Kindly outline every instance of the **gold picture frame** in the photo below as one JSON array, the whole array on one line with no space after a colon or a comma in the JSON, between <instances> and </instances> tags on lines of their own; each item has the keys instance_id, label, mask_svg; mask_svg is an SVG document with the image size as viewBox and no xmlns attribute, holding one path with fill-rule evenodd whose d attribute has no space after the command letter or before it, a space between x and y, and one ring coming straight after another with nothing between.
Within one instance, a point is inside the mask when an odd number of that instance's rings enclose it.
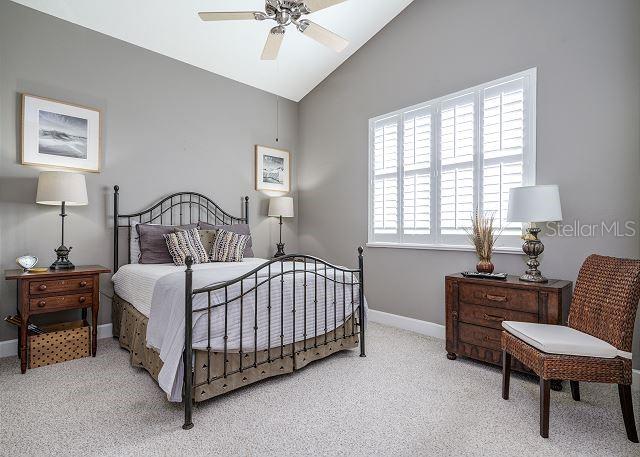
<instances>
[{"instance_id":1,"label":"gold picture frame","mask_svg":"<svg viewBox=\"0 0 640 457\"><path fill-rule=\"evenodd\" d=\"M100 110L81 105L69 103L55 99L22 93L21 98L21 165L99 173L101 169L102 149L102 114Z\"/></svg>"}]
</instances>

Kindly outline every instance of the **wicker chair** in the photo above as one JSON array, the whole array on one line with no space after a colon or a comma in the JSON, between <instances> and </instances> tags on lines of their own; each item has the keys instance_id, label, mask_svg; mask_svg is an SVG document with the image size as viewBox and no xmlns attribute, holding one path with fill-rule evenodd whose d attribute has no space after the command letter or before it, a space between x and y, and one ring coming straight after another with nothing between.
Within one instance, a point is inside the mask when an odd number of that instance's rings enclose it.
<instances>
[{"instance_id":1,"label":"wicker chair","mask_svg":"<svg viewBox=\"0 0 640 457\"><path fill-rule=\"evenodd\" d=\"M628 440L638 443L631 396L632 368L631 353L634 325L640 294L640 261L592 255L585 260L580 270L569 312L568 327L555 326L546 330L574 334L581 338L593 340L605 350L610 349L606 356L595 356L577 343L571 351L556 350L543 352L540 347L549 349L549 345L539 344L542 338L530 339L525 335L515 336L513 329L503 330L501 340L503 352L503 385L502 396L506 401L509 396L509 385L512 356L534 371L540 378L540 435L547 439L549 427L550 380L570 380L572 399L580 401L579 382L617 383ZM504 322L504 328L509 329L509 322ZM522 327L523 323L513 323ZM523 324L533 326L542 324Z\"/></svg>"}]
</instances>

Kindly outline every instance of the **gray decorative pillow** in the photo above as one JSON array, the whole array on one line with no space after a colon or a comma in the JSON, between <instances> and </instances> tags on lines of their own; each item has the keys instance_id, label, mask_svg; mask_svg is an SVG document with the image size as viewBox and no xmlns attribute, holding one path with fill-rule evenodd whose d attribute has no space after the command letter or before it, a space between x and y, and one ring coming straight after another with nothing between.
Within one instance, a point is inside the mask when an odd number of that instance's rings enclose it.
<instances>
[{"instance_id":1,"label":"gray decorative pillow","mask_svg":"<svg viewBox=\"0 0 640 457\"><path fill-rule=\"evenodd\" d=\"M185 266L185 260L187 256L191 256L195 264L204 263L208 262L209 257L201 242L197 227L189 230L180 230L167 234L163 235L169 252L173 259L174 264L178 266Z\"/></svg>"},{"instance_id":2,"label":"gray decorative pillow","mask_svg":"<svg viewBox=\"0 0 640 457\"><path fill-rule=\"evenodd\" d=\"M242 235L245 235L250 237L247 245L245 246L243 256L246 257L255 257L252 248L252 241L250 235L250 228L248 224L220 225L214 225L206 222L200 221L198 225L201 230L217 230L221 229L230 232Z\"/></svg>"},{"instance_id":3,"label":"gray decorative pillow","mask_svg":"<svg viewBox=\"0 0 640 457\"><path fill-rule=\"evenodd\" d=\"M250 235L242 235L221 229L220 228L217 232L212 251L211 256L212 261L217 262L241 262L243 259L243 254L247 244L250 240Z\"/></svg>"},{"instance_id":4,"label":"gray decorative pillow","mask_svg":"<svg viewBox=\"0 0 640 457\"><path fill-rule=\"evenodd\" d=\"M150 264L173 263L173 259L168 250L166 242L163 235L175 232L177 230L186 230L196 228L198 224L192 224L184 226L171 226L151 224L137 224L136 228L138 235L140 251L139 264Z\"/></svg>"}]
</instances>

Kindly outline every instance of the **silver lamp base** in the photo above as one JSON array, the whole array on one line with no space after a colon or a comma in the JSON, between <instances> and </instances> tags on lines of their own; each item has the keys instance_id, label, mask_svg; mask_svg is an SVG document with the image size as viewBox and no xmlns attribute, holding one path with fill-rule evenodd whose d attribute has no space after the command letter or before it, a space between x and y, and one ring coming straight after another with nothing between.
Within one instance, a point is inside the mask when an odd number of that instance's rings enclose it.
<instances>
[{"instance_id":1,"label":"silver lamp base","mask_svg":"<svg viewBox=\"0 0 640 457\"><path fill-rule=\"evenodd\" d=\"M544 283L548 282L548 279L544 277L538 268L540 263L537 259L540 254L544 251L544 245L538 238L538 234L541 229L537 227L530 227L527 231L527 233L532 236L524 242L522 246L523 251L529 258L526 263L529 268L526 271L519 279L526 282L540 283Z\"/></svg>"}]
</instances>

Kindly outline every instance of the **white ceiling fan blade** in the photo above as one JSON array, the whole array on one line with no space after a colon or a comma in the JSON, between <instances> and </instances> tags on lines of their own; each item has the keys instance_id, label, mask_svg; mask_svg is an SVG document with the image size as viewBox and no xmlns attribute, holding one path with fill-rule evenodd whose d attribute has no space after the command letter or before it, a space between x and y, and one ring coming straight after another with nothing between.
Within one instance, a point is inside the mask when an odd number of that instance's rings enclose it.
<instances>
[{"instance_id":1,"label":"white ceiling fan blade","mask_svg":"<svg viewBox=\"0 0 640 457\"><path fill-rule=\"evenodd\" d=\"M268 36L262 55L261 60L276 60L284 37L285 28L281 26L276 27L272 28Z\"/></svg>"},{"instance_id":2,"label":"white ceiling fan blade","mask_svg":"<svg viewBox=\"0 0 640 457\"><path fill-rule=\"evenodd\" d=\"M261 20L260 18L264 13L249 11L243 12L202 12L198 13L200 17L203 21L219 21L242 20Z\"/></svg>"},{"instance_id":3,"label":"white ceiling fan blade","mask_svg":"<svg viewBox=\"0 0 640 457\"><path fill-rule=\"evenodd\" d=\"M298 24L298 28L303 34L332 49L337 52L341 52L348 46L349 42L345 39L331 31L313 22L306 20L301 20Z\"/></svg>"},{"instance_id":4,"label":"white ceiling fan blade","mask_svg":"<svg viewBox=\"0 0 640 457\"><path fill-rule=\"evenodd\" d=\"M344 2L347 0L304 0L304 3L310 12L315 12Z\"/></svg>"}]
</instances>

